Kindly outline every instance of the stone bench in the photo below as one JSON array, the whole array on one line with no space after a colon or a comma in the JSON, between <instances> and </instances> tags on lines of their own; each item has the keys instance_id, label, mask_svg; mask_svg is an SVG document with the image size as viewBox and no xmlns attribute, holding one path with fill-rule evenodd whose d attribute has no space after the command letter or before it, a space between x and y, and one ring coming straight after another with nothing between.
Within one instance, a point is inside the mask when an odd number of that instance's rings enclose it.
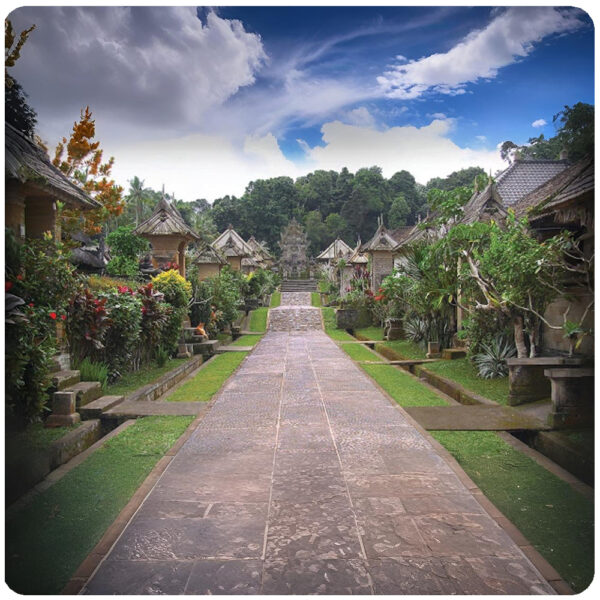
<instances>
[{"instance_id":1,"label":"stone bench","mask_svg":"<svg viewBox=\"0 0 600 600\"><path fill-rule=\"evenodd\" d=\"M506 360L509 370L509 389L508 404L514 406L551 397L551 385L544 373L545 369L583 366L588 359L560 356L553 357L517 358L511 358Z\"/></svg>"},{"instance_id":2,"label":"stone bench","mask_svg":"<svg viewBox=\"0 0 600 600\"><path fill-rule=\"evenodd\" d=\"M551 386L552 411L548 416L548 424L554 428L564 428L576 426L593 426L594 420L594 368L573 368L553 368L544 370L545 376L549 379Z\"/></svg>"}]
</instances>

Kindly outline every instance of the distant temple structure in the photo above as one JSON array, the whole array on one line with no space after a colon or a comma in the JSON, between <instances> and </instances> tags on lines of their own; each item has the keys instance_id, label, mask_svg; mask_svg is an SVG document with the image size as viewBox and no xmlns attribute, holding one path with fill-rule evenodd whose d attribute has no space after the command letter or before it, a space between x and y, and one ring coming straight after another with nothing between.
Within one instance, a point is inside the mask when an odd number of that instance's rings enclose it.
<instances>
[{"instance_id":1,"label":"distant temple structure","mask_svg":"<svg viewBox=\"0 0 600 600\"><path fill-rule=\"evenodd\" d=\"M306 234L302 225L293 218L280 234L281 238L279 243L282 253L279 262L279 269L280 273L284 279L295 278L300 278L307 275L310 267L308 256L308 242Z\"/></svg>"}]
</instances>

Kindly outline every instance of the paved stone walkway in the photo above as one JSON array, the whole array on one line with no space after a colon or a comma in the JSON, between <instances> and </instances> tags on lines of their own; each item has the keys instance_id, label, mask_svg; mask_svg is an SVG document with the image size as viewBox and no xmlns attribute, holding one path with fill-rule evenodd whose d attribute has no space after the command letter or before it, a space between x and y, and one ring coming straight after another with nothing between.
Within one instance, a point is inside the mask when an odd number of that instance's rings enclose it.
<instances>
[{"instance_id":1,"label":"paved stone walkway","mask_svg":"<svg viewBox=\"0 0 600 600\"><path fill-rule=\"evenodd\" d=\"M310 307L310 294L282 294L282 307L270 311L270 330L228 382L198 428L180 450L85 589L87 593L102 594L216 594L308 594L525 594L554 592L510 538L484 510L432 446L378 390L368 377L322 332L319 311Z\"/></svg>"}]
</instances>

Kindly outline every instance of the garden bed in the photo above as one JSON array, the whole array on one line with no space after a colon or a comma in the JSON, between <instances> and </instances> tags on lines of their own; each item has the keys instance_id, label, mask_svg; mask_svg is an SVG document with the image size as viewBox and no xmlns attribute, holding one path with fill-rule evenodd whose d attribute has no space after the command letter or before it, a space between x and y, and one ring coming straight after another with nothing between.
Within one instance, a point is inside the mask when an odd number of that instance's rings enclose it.
<instances>
[{"instance_id":1,"label":"garden bed","mask_svg":"<svg viewBox=\"0 0 600 600\"><path fill-rule=\"evenodd\" d=\"M6 580L11 589L22 594L59 594L72 574L91 551L158 461L184 432L193 417L144 417L117 436L109 440L100 448L51 487L38 495L28 504L18 510L6 512Z\"/></svg>"}]
</instances>

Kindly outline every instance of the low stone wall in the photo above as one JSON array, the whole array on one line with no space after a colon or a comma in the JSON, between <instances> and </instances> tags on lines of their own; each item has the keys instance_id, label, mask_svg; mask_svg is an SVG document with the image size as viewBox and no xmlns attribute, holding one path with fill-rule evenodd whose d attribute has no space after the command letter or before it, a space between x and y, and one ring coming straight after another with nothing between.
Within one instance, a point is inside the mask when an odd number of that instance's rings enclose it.
<instances>
[{"instance_id":1,"label":"low stone wall","mask_svg":"<svg viewBox=\"0 0 600 600\"><path fill-rule=\"evenodd\" d=\"M429 371L424 367L420 365L415 365L413 371L415 375L426 380L427 382L435 387L461 404L468 405L486 404L495 406L497 403L466 389L456 382Z\"/></svg>"},{"instance_id":2,"label":"low stone wall","mask_svg":"<svg viewBox=\"0 0 600 600\"><path fill-rule=\"evenodd\" d=\"M151 401L155 400L161 396L201 365L203 361L203 355L196 355L184 364L174 369L163 376L157 381L142 387L126 397L125 401Z\"/></svg>"},{"instance_id":3,"label":"low stone wall","mask_svg":"<svg viewBox=\"0 0 600 600\"><path fill-rule=\"evenodd\" d=\"M48 447L20 454L16 456L6 456L6 504L9 505L42 480L51 472L99 440L102 435L102 429L99 419L82 422L77 428L55 441Z\"/></svg>"}]
</instances>

